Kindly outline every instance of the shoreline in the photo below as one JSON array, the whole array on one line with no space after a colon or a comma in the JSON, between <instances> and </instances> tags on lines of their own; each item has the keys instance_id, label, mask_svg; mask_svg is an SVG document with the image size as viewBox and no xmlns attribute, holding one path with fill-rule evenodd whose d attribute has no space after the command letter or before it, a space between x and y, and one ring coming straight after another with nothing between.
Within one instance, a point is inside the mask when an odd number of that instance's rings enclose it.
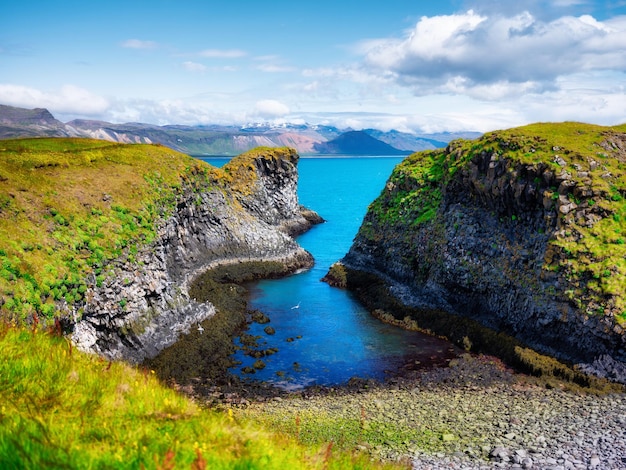
<instances>
[{"instance_id":1,"label":"shoreline","mask_svg":"<svg viewBox=\"0 0 626 470\"><path fill-rule=\"evenodd\" d=\"M265 382L241 379L224 369L214 377L194 375L184 380L170 380L170 386L210 408L229 410L240 420L251 419L296 437L304 442L317 439L364 453L375 459L396 461L413 469L511 468L513 464L521 468L622 468L626 461L626 440L622 429L626 422L626 394L583 388L557 377L535 377L515 371L496 357L470 353L464 353L446 363L418 369L402 368L385 381L356 378L338 386L312 386L293 391L287 391ZM243 264L223 265L207 273L215 286L224 291L245 318L249 311L246 291L236 282L237 274L228 271L235 266L250 276L250 266ZM272 268L272 263L258 262L252 276ZM615 445L598 449L598 444L608 432ZM197 339L202 335L194 330L190 335ZM225 336L232 347L232 333ZM601 426L605 422L610 424L608 431ZM239 333L244 324L238 323Z\"/></svg>"},{"instance_id":2,"label":"shoreline","mask_svg":"<svg viewBox=\"0 0 626 470\"><path fill-rule=\"evenodd\" d=\"M243 402L311 390L319 391L344 389L353 390L355 384L364 381L384 386L391 381L414 379L415 375L429 370L446 369L448 364L466 353L476 357L490 357L504 364L517 374L530 376L544 387L568 389L583 393L622 393L626 391L623 385L590 375L524 347L501 333L490 331L473 331L471 336L451 337L439 328L431 329L407 307L397 303L390 294L380 295L380 286L373 288L371 276L367 274L370 289L351 289L374 318L399 328L418 331L450 342L449 350L425 363L416 364L408 355L402 366L391 372L386 380L353 378L344 384L327 386L305 386L287 390L275 384L238 376L228 370L235 364L231 357L237 347L234 340L245 334L253 312L249 304L249 292L243 284L259 279L280 278L299 270L311 267L312 257L305 252L307 256L283 257L275 259L240 259L218 262L195 278L189 287L190 298L202 302L211 302L219 313L199 323L198 331L194 329L156 357L144 362L144 366L154 370L162 379L181 386L191 386L194 395L215 397L215 392L224 389L233 399L229 401L236 404L238 396ZM326 275L325 281L338 288L342 287L335 277ZM207 365L207 350L213 360ZM489 349L480 346L491 342Z\"/></svg>"},{"instance_id":3,"label":"shoreline","mask_svg":"<svg viewBox=\"0 0 626 470\"><path fill-rule=\"evenodd\" d=\"M622 393L599 396L543 386L531 377L513 372L496 359L485 356L464 355L447 367L422 371L411 376L379 384L369 381L353 382L351 388L333 388L321 390L309 390L245 404L224 403L220 406L234 410L236 417L243 420L253 419L297 437L304 442L324 440L324 427L333 426L328 432L338 444L367 454L374 458L401 462L414 469L459 468L593 468L614 469L623 468L626 461L626 438L623 433L623 425L626 421L626 395Z\"/></svg>"},{"instance_id":4,"label":"shoreline","mask_svg":"<svg viewBox=\"0 0 626 470\"><path fill-rule=\"evenodd\" d=\"M605 377L591 374L579 366L561 361L553 356L540 352L504 332L493 330L470 318L452 314L440 309L410 305L403 296L403 286L391 282L383 276L376 273L348 266L340 262L333 265L323 280L333 286L350 290L371 313L382 321L404 328L416 330L445 339L468 352L497 357L509 366L519 372L540 377L547 383L564 381L581 388L606 393L626 391L626 386Z\"/></svg>"}]
</instances>

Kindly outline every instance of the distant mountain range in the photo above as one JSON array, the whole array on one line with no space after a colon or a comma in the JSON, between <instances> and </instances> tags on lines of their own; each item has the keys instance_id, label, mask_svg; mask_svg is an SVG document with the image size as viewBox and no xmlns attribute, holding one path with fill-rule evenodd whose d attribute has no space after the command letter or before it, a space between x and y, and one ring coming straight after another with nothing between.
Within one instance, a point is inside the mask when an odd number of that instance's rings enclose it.
<instances>
[{"instance_id":1,"label":"distant mountain range","mask_svg":"<svg viewBox=\"0 0 626 470\"><path fill-rule=\"evenodd\" d=\"M348 131L329 141L314 144L314 150L321 154L348 154L371 155L406 155L411 153L416 150L403 150L396 148L381 140L375 138L364 131ZM445 143L441 146L445 147Z\"/></svg>"},{"instance_id":2,"label":"distant mountain range","mask_svg":"<svg viewBox=\"0 0 626 470\"><path fill-rule=\"evenodd\" d=\"M295 148L301 155L330 154L353 155L402 155L421 150L445 147L449 141L459 137L470 138L479 137L479 133L454 133L417 135L393 130L386 132L373 129L357 131L326 126L285 124L280 126L264 124L253 124L242 126L201 125L197 126L172 125L160 126L142 123L128 123L120 124L91 120L75 120L64 123L56 119L48 110L40 108L28 109L0 105L0 139L27 137L85 137L124 143L157 143L191 155L233 156L258 146L278 147L287 146Z\"/></svg>"}]
</instances>

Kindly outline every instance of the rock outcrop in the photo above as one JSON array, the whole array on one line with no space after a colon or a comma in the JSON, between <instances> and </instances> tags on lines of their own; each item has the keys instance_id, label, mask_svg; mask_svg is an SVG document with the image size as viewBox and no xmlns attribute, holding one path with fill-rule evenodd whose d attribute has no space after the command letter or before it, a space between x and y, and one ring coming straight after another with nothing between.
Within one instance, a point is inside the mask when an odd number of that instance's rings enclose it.
<instances>
[{"instance_id":1,"label":"rock outcrop","mask_svg":"<svg viewBox=\"0 0 626 470\"><path fill-rule=\"evenodd\" d=\"M341 263L351 272L369 272L384 280L394 296L407 306L469 318L493 330L508 334L539 351L572 363L582 363L587 370L625 383L626 342L623 330L626 319L626 202L626 137L624 128L604 128L573 123L540 125L489 134L476 141L454 141L444 150L414 154L396 168L381 195L371 206L352 247Z\"/></svg>"},{"instance_id":2,"label":"rock outcrop","mask_svg":"<svg viewBox=\"0 0 626 470\"><path fill-rule=\"evenodd\" d=\"M173 343L193 326L214 315L215 309L212 304L198 302L189 296L188 287L196 277L210 268L225 264L263 261L278 261L284 273L312 265L312 257L295 242L290 234L304 231L313 223L321 221L299 205L296 191L298 175L296 166L299 158L294 150L285 148L255 150L233 159L225 168L224 184L203 188L199 191L190 184L184 185L172 215L159 226L156 240L139 251L133 262L111 263L106 279L98 285L92 278L85 296L84 312L75 324L72 339L81 349L93 351L105 357L138 363L154 356Z\"/></svg>"}]
</instances>

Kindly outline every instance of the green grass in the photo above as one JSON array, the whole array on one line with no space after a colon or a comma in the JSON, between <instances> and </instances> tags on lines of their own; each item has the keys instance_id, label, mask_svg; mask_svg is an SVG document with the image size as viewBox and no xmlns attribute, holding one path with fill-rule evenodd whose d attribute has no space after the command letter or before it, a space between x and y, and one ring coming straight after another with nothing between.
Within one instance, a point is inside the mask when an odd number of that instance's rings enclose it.
<instances>
[{"instance_id":1,"label":"green grass","mask_svg":"<svg viewBox=\"0 0 626 470\"><path fill-rule=\"evenodd\" d=\"M371 209L383 215L383 220L389 224L396 224L408 220L413 220L412 225L418 225L432 219L441 201L441 188L445 162L445 154L440 151L425 151L408 157L395 168L390 178L388 185L390 196L386 198L379 198L371 204Z\"/></svg>"},{"instance_id":2,"label":"green grass","mask_svg":"<svg viewBox=\"0 0 626 470\"><path fill-rule=\"evenodd\" d=\"M172 212L176 198L186 188L211 185L221 177L222 172L192 158L159 146L113 144L85 139L25 139L0 142L0 312L0 316L19 322L34 316L53 317L56 313L60 302L80 306L84 299L87 276L93 276L100 284L106 275L105 266L113 259L133 259L139 247L154 241L158 223Z\"/></svg>"},{"instance_id":3,"label":"green grass","mask_svg":"<svg viewBox=\"0 0 626 470\"><path fill-rule=\"evenodd\" d=\"M272 409L268 410L258 406L242 410L235 411L236 415L254 422L259 422L271 429L281 429L293 436L301 443L316 446L323 445L330 437L337 448L346 450L360 447L374 454L381 452L389 459L393 454L408 456L418 449L432 453L444 450L442 437L447 431L445 422L436 429L425 429L417 423L400 422L395 415L392 419L382 408L376 413L354 404L347 409L335 407L331 404L316 404L316 408L308 409L306 407L296 410L289 408L285 411Z\"/></svg>"},{"instance_id":4,"label":"green grass","mask_svg":"<svg viewBox=\"0 0 626 470\"><path fill-rule=\"evenodd\" d=\"M332 433L328 433L329 439L319 445L303 445L288 437L263 430L258 424L239 421L232 412L206 409L169 388L162 386L151 371L134 369L120 363L108 363L97 357L73 350L67 340L39 331L35 332L4 326L0 331L0 442L0 467L8 469L27 468L112 468L147 469L186 468L197 469L380 468L384 465L333 448L331 443Z\"/></svg>"}]
</instances>

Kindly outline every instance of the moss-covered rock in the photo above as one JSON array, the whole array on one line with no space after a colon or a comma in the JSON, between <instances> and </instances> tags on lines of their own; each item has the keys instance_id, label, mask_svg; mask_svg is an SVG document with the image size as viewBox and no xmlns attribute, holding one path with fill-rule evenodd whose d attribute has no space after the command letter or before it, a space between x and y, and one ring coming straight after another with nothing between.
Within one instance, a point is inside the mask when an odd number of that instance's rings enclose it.
<instances>
[{"instance_id":1,"label":"moss-covered rock","mask_svg":"<svg viewBox=\"0 0 626 470\"><path fill-rule=\"evenodd\" d=\"M444 311L476 320L483 325L516 338L541 351L574 362L589 363L606 354L618 361L626 361L623 331L626 315L626 127L602 127L577 123L539 124L487 134L474 141L454 141L445 149L416 153L397 166L378 199L372 203L353 245L342 263L354 270L373 272L395 288L394 295L405 303L424 311ZM339 267L333 267L329 276L349 285ZM614 371L602 371L609 375L622 367L616 362Z\"/></svg>"}]
</instances>

